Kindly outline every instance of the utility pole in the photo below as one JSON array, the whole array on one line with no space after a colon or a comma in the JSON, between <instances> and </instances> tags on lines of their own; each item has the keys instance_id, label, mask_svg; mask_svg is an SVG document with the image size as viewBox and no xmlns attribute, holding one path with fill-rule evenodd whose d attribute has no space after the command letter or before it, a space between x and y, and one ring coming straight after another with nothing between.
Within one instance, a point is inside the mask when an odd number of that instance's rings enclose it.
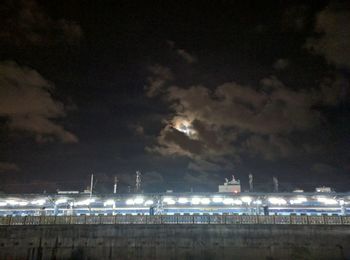
<instances>
[{"instance_id":1,"label":"utility pole","mask_svg":"<svg viewBox=\"0 0 350 260\"><path fill-rule=\"evenodd\" d=\"M115 176L114 181L114 189L113 193L116 194L117 190L117 186L118 180L117 176Z\"/></svg>"},{"instance_id":2,"label":"utility pole","mask_svg":"<svg viewBox=\"0 0 350 260\"><path fill-rule=\"evenodd\" d=\"M90 191L90 199L92 197L93 187L93 174L91 174L91 178Z\"/></svg>"},{"instance_id":3,"label":"utility pole","mask_svg":"<svg viewBox=\"0 0 350 260\"><path fill-rule=\"evenodd\" d=\"M136 192L140 192L141 186L141 173L140 171L136 171L136 185L135 190Z\"/></svg>"}]
</instances>

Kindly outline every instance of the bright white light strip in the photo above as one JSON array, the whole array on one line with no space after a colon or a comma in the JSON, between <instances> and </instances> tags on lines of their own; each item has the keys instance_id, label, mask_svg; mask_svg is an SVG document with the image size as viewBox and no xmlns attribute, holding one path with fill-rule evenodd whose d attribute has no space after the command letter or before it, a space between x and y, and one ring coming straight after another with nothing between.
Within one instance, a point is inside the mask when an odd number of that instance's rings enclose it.
<instances>
[{"instance_id":1,"label":"bright white light strip","mask_svg":"<svg viewBox=\"0 0 350 260\"><path fill-rule=\"evenodd\" d=\"M335 200L335 199L323 197L319 197L318 199L317 197L317 201L321 202L327 205L334 205L339 203Z\"/></svg>"},{"instance_id":2,"label":"bright white light strip","mask_svg":"<svg viewBox=\"0 0 350 260\"><path fill-rule=\"evenodd\" d=\"M4 205L3 205L4 207L7 203L8 204L11 206L25 206L29 204L29 202L25 201L19 201L11 199L7 200L3 203Z\"/></svg>"},{"instance_id":3,"label":"bright white light strip","mask_svg":"<svg viewBox=\"0 0 350 260\"><path fill-rule=\"evenodd\" d=\"M307 198L303 197L296 197L298 198L290 199L289 203L293 205L294 204L301 204L305 202L307 202Z\"/></svg>"},{"instance_id":4,"label":"bright white light strip","mask_svg":"<svg viewBox=\"0 0 350 260\"><path fill-rule=\"evenodd\" d=\"M183 204L185 204L189 202L190 201L186 198L179 198L178 201L178 203Z\"/></svg>"},{"instance_id":5,"label":"bright white light strip","mask_svg":"<svg viewBox=\"0 0 350 260\"><path fill-rule=\"evenodd\" d=\"M78 206L89 205L94 202L95 202L95 199L87 199L85 200L79 201L75 203L75 206Z\"/></svg>"},{"instance_id":6,"label":"bright white light strip","mask_svg":"<svg viewBox=\"0 0 350 260\"><path fill-rule=\"evenodd\" d=\"M241 200L237 199L234 199L233 202L233 204L238 205L242 205L243 204Z\"/></svg>"},{"instance_id":7,"label":"bright white light strip","mask_svg":"<svg viewBox=\"0 0 350 260\"><path fill-rule=\"evenodd\" d=\"M247 196L243 197L241 197L241 201L245 203L250 204L252 202L252 198Z\"/></svg>"},{"instance_id":8,"label":"bright white light strip","mask_svg":"<svg viewBox=\"0 0 350 260\"><path fill-rule=\"evenodd\" d=\"M63 199L65 198L61 199L57 199L55 203L57 205L67 203L67 199Z\"/></svg>"},{"instance_id":9,"label":"bright white light strip","mask_svg":"<svg viewBox=\"0 0 350 260\"><path fill-rule=\"evenodd\" d=\"M195 198L197 197L191 199L191 203L194 205L196 205L200 204L201 200L200 198Z\"/></svg>"},{"instance_id":10,"label":"bright white light strip","mask_svg":"<svg viewBox=\"0 0 350 260\"><path fill-rule=\"evenodd\" d=\"M18 202L15 200L9 199L11 200L6 200L6 203L12 206L18 205Z\"/></svg>"},{"instance_id":11,"label":"bright white light strip","mask_svg":"<svg viewBox=\"0 0 350 260\"><path fill-rule=\"evenodd\" d=\"M134 200L134 204L138 204L137 205L145 203L144 202L144 198L140 197L136 197Z\"/></svg>"},{"instance_id":12,"label":"bright white light strip","mask_svg":"<svg viewBox=\"0 0 350 260\"><path fill-rule=\"evenodd\" d=\"M134 205L134 200L132 199L127 199L126 201L126 205Z\"/></svg>"},{"instance_id":13,"label":"bright white light strip","mask_svg":"<svg viewBox=\"0 0 350 260\"><path fill-rule=\"evenodd\" d=\"M223 202L223 198L221 197L213 197L212 200L214 203L222 203Z\"/></svg>"},{"instance_id":14,"label":"bright white light strip","mask_svg":"<svg viewBox=\"0 0 350 260\"><path fill-rule=\"evenodd\" d=\"M288 202L284 199L283 198L271 197L272 198L268 198L269 203L277 205L286 205L287 203Z\"/></svg>"},{"instance_id":15,"label":"bright white light strip","mask_svg":"<svg viewBox=\"0 0 350 260\"><path fill-rule=\"evenodd\" d=\"M208 198L201 198L200 203L204 205L206 205L210 204L210 199Z\"/></svg>"},{"instance_id":16,"label":"bright white light strip","mask_svg":"<svg viewBox=\"0 0 350 260\"><path fill-rule=\"evenodd\" d=\"M260 205L262 204L262 201L261 200L257 200L253 202L253 204Z\"/></svg>"},{"instance_id":17,"label":"bright white light strip","mask_svg":"<svg viewBox=\"0 0 350 260\"><path fill-rule=\"evenodd\" d=\"M36 199L38 200L34 200L30 203L33 205L40 205L41 206L45 204L46 202L46 200L44 199Z\"/></svg>"},{"instance_id":18,"label":"bright white light strip","mask_svg":"<svg viewBox=\"0 0 350 260\"><path fill-rule=\"evenodd\" d=\"M152 200L148 200L143 204L146 206L153 205L154 202Z\"/></svg>"},{"instance_id":19,"label":"bright white light strip","mask_svg":"<svg viewBox=\"0 0 350 260\"><path fill-rule=\"evenodd\" d=\"M0 202L0 206L6 206L7 204L7 202L1 201Z\"/></svg>"},{"instance_id":20,"label":"bright white light strip","mask_svg":"<svg viewBox=\"0 0 350 260\"><path fill-rule=\"evenodd\" d=\"M232 204L233 204L234 201L233 198L227 198L223 199L223 204L227 205Z\"/></svg>"},{"instance_id":21,"label":"bright white light strip","mask_svg":"<svg viewBox=\"0 0 350 260\"><path fill-rule=\"evenodd\" d=\"M174 205L176 203L174 199L169 197L167 197L163 199L163 202L169 205Z\"/></svg>"},{"instance_id":22,"label":"bright white light strip","mask_svg":"<svg viewBox=\"0 0 350 260\"><path fill-rule=\"evenodd\" d=\"M115 201L112 199L108 199L110 200L106 200L104 203L105 208L107 206L114 206L115 205Z\"/></svg>"}]
</instances>

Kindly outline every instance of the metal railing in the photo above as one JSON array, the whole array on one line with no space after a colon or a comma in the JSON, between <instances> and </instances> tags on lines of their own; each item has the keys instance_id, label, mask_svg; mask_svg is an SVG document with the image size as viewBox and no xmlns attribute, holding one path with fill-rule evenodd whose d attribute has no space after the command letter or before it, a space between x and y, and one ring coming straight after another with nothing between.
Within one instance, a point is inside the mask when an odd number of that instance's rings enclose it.
<instances>
[{"instance_id":1,"label":"metal railing","mask_svg":"<svg viewBox=\"0 0 350 260\"><path fill-rule=\"evenodd\" d=\"M286 216L272 215L274 216L240 215L156 215L152 216L144 215L129 215L87 216L19 216L0 217L0 226L9 225L11 226L22 225L77 225L120 224L235 224L271 224L282 225L286 224L297 225L350 225L350 216L295 216L297 215Z\"/></svg>"}]
</instances>

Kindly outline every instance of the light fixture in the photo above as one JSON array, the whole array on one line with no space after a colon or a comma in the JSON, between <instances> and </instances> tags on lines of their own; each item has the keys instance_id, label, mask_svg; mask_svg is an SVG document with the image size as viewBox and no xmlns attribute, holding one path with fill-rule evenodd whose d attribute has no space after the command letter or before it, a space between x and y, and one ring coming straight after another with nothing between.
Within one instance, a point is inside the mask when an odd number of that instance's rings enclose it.
<instances>
[{"instance_id":1,"label":"light fixture","mask_svg":"<svg viewBox=\"0 0 350 260\"><path fill-rule=\"evenodd\" d=\"M44 199L38 199L31 201L32 206L33 205L37 205L41 206L45 204L46 202L46 200Z\"/></svg>"},{"instance_id":2,"label":"light fixture","mask_svg":"<svg viewBox=\"0 0 350 260\"><path fill-rule=\"evenodd\" d=\"M339 203L334 199L325 197L319 197L318 196L317 201L323 203L327 205L334 205Z\"/></svg>"},{"instance_id":3,"label":"light fixture","mask_svg":"<svg viewBox=\"0 0 350 260\"><path fill-rule=\"evenodd\" d=\"M134 200L134 204L143 204L144 200L144 198L142 197L136 197Z\"/></svg>"},{"instance_id":4,"label":"light fixture","mask_svg":"<svg viewBox=\"0 0 350 260\"><path fill-rule=\"evenodd\" d=\"M126 205L134 205L134 200L132 199L127 199L126 201Z\"/></svg>"},{"instance_id":5,"label":"light fixture","mask_svg":"<svg viewBox=\"0 0 350 260\"><path fill-rule=\"evenodd\" d=\"M187 198L182 197L178 199L178 202L181 204L185 204L189 202L188 198Z\"/></svg>"},{"instance_id":6,"label":"light fixture","mask_svg":"<svg viewBox=\"0 0 350 260\"><path fill-rule=\"evenodd\" d=\"M223 199L223 204L227 205L232 204L233 204L234 201L233 198L227 198Z\"/></svg>"},{"instance_id":7,"label":"light fixture","mask_svg":"<svg viewBox=\"0 0 350 260\"><path fill-rule=\"evenodd\" d=\"M154 205L153 204L154 202L152 200L148 200L143 204L146 206Z\"/></svg>"},{"instance_id":8,"label":"light fixture","mask_svg":"<svg viewBox=\"0 0 350 260\"><path fill-rule=\"evenodd\" d=\"M106 200L104 203L105 208L107 206L114 206L115 205L115 201L112 199L108 199L110 200Z\"/></svg>"},{"instance_id":9,"label":"light fixture","mask_svg":"<svg viewBox=\"0 0 350 260\"><path fill-rule=\"evenodd\" d=\"M95 202L95 199L92 199L90 198L88 199L76 202L75 205L76 206L80 206L89 205L94 202Z\"/></svg>"},{"instance_id":10,"label":"light fixture","mask_svg":"<svg viewBox=\"0 0 350 260\"><path fill-rule=\"evenodd\" d=\"M169 197L165 197L163 200L163 202L169 205L174 205L176 203L174 199Z\"/></svg>"},{"instance_id":11,"label":"light fixture","mask_svg":"<svg viewBox=\"0 0 350 260\"><path fill-rule=\"evenodd\" d=\"M202 199L196 197L191 199L191 203L194 205L196 205L200 204L201 200Z\"/></svg>"},{"instance_id":12,"label":"light fixture","mask_svg":"<svg viewBox=\"0 0 350 260\"><path fill-rule=\"evenodd\" d=\"M59 199L58 198L55 202L56 205L67 203L67 199L63 198Z\"/></svg>"},{"instance_id":13,"label":"light fixture","mask_svg":"<svg viewBox=\"0 0 350 260\"><path fill-rule=\"evenodd\" d=\"M210 199L208 198L201 198L200 203L204 205L206 205L210 204Z\"/></svg>"},{"instance_id":14,"label":"light fixture","mask_svg":"<svg viewBox=\"0 0 350 260\"><path fill-rule=\"evenodd\" d=\"M305 197L298 197L296 198L290 199L289 203L290 201L290 204L294 205L292 204L301 204L305 202L307 202L307 198Z\"/></svg>"},{"instance_id":15,"label":"light fixture","mask_svg":"<svg viewBox=\"0 0 350 260\"><path fill-rule=\"evenodd\" d=\"M287 204L287 201L285 199L276 197L270 197L272 198L268 198L269 203L276 205L283 205Z\"/></svg>"},{"instance_id":16,"label":"light fixture","mask_svg":"<svg viewBox=\"0 0 350 260\"><path fill-rule=\"evenodd\" d=\"M212 200L214 203L222 203L223 202L223 198L221 197L213 197Z\"/></svg>"},{"instance_id":17,"label":"light fixture","mask_svg":"<svg viewBox=\"0 0 350 260\"><path fill-rule=\"evenodd\" d=\"M252 202L252 198L248 196L243 196L245 197L241 197L241 201L245 203L250 204Z\"/></svg>"}]
</instances>

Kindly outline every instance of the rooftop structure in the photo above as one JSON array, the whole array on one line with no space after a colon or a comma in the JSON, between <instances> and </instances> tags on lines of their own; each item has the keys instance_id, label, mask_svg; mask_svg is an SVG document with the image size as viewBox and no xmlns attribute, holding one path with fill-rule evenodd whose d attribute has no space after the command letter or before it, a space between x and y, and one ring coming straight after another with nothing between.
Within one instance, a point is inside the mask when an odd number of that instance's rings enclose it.
<instances>
[{"instance_id":1,"label":"rooftop structure","mask_svg":"<svg viewBox=\"0 0 350 260\"><path fill-rule=\"evenodd\" d=\"M219 192L230 193L237 193L241 192L241 187L240 180L236 180L234 176L235 175L232 175L232 179L230 182L226 177L225 179L225 183L223 185L219 185L218 190L219 188Z\"/></svg>"}]
</instances>

